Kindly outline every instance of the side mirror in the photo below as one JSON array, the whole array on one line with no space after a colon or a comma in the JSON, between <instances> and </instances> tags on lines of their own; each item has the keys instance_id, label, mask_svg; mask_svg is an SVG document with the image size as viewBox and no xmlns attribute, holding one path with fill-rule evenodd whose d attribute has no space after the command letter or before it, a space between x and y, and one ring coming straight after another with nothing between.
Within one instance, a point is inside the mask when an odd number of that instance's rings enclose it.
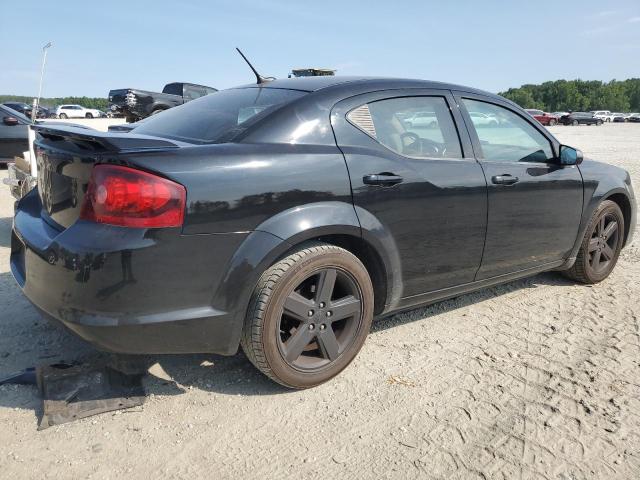
<instances>
[{"instance_id":1,"label":"side mirror","mask_svg":"<svg viewBox=\"0 0 640 480\"><path fill-rule=\"evenodd\" d=\"M7 116L3 118L3 123L8 126L14 126L19 124L19 122L17 118L9 116Z\"/></svg>"},{"instance_id":2,"label":"side mirror","mask_svg":"<svg viewBox=\"0 0 640 480\"><path fill-rule=\"evenodd\" d=\"M583 160L583 154L581 150L570 147L565 145L560 145L560 165L579 165Z\"/></svg>"}]
</instances>

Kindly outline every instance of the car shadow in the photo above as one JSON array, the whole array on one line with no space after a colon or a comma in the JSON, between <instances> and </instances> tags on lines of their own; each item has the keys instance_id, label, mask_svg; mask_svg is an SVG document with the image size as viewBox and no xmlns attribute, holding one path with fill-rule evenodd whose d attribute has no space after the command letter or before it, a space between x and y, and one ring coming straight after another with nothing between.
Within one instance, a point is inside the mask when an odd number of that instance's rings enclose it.
<instances>
[{"instance_id":1,"label":"car shadow","mask_svg":"<svg viewBox=\"0 0 640 480\"><path fill-rule=\"evenodd\" d=\"M466 307L510 293L517 290L538 288L540 286L564 286L576 284L571 280L563 276L558 272L544 272L534 276L487 288L434 303L427 306L417 307L379 319L373 323L371 331L376 332L381 331L418 320L427 319L436 315L454 311L460 308Z\"/></svg>"},{"instance_id":2,"label":"car shadow","mask_svg":"<svg viewBox=\"0 0 640 480\"><path fill-rule=\"evenodd\" d=\"M6 288L9 272L0 275L0 300L5 304L8 296L20 297L9 302L25 314L25 322L18 325L15 320L0 325L0 378L20 369L43 364L51 364L60 362L77 363L100 362L107 361L117 369L129 373L150 372L144 382L147 395L162 396L180 395L191 389L197 389L221 395L277 395L295 392L273 382L254 368L241 350L235 356L223 356L211 354L177 355L116 355L99 352L60 326L41 319L20 293L18 288ZM438 314L450 312L507 294L522 289L537 288L544 285L569 285L573 283L553 271L525 279L463 295L425 307L418 308L378 320L373 325L372 332L380 332L393 327L419 320L434 319ZM36 386L0 385L0 407L32 409L37 416L41 405Z\"/></svg>"}]
</instances>

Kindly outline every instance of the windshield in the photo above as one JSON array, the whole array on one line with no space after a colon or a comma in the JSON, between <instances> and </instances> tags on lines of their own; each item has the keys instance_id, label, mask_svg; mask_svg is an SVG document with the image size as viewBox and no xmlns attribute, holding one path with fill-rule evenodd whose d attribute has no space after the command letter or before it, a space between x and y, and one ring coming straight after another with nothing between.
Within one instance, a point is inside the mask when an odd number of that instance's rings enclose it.
<instances>
[{"instance_id":1,"label":"windshield","mask_svg":"<svg viewBox=\"0 0 640 480\"><path fill-rule=\"evenodd\" d=\"M151 117L143 123L133 129L133 133L164 137L192 143L219 143L230 141L253 124L279 107L308 93L302 91L268 88L246 88L225 90L196 99L181 106L170 109L159 115Z\"/></svg>"}]
</instances>

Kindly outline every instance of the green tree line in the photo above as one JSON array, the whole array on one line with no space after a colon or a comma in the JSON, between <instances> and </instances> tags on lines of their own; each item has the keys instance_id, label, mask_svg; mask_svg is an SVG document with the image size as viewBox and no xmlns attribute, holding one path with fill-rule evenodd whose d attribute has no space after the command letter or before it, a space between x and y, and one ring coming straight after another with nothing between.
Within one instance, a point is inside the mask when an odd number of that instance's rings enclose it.
<instances>
[{"instance_id":1,"label":"green tree line","mask_svg":"<svg viewBox=\"0 0 640 480\"><path fill-rule=\"evenodd\" d=\"M548 111L578 111L605 110L627 112L640 112L640 77L620 81L614 80L609 82L576 80L563 80L549 81L538 85L534 84L526 84L516 88L512 88L498 94L515 102L524 108L533 108ZM88 108L106 110L108 103L107 98L89 97L57 97L53 98L41 98L40 105L54 107L63 104L78 104ZM8 101L18 101L32 104L33 98L24 96L8 95L0 95L0 103Z\"/></svg>"},{"instance_id":2,"label":"green tree line","mask_svg":"<svg viewBox=\"0 0 640 480\"><path fill-rule=\"evenodd\" d=\"M64 97L46 98L44 97L40 99L40 105L47 107L56 107L63 104L77 104L87 108L91 108L98 109L103 111L107 109L108 102L107 98L87 97ZM33 97L10 95L0 95L0 103L12 101L23 102L32 105L33 101Z\"/></svg>"},{"instance_id":3,"label":"green tree line","mask_svg":"<svg viewBox=\"0 0 640 480\"><path fill-rule=\"evenodd\" d=\"M613 112L640 112L640 77L620 81L614 80L609 82L576 80L559 80L545 82L539 85L528 84L499 93L524 108L540 109L551 112L558 111L580 111L609 110Z\"/></svg>"}]
</instances>

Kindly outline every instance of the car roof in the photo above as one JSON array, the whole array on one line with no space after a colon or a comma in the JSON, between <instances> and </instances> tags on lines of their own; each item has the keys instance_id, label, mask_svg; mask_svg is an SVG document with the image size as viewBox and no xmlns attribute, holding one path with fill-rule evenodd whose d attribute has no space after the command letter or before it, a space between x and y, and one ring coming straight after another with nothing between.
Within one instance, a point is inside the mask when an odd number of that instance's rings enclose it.
<instances>
[{"instance_id":1,"label":"car roof","mask_svg":"<svg viewBox=\"0 0 640 480\"><path fill-rule=\"evenodd\" d=\"M248 84L235 88L272 88L289 89L310 92L314 92L333 87L332 90L343 89L346 93L351 89L360 89L369 84L377 90L390 89L410 88L459 90L472 93L476 93L497 98L502 98L492 93L472 88L449 83L434 81L411 79L380 77L350 76L318 76L314 77L285 78L273 80L262 84Z\"/></svg>"}]
</instances>

